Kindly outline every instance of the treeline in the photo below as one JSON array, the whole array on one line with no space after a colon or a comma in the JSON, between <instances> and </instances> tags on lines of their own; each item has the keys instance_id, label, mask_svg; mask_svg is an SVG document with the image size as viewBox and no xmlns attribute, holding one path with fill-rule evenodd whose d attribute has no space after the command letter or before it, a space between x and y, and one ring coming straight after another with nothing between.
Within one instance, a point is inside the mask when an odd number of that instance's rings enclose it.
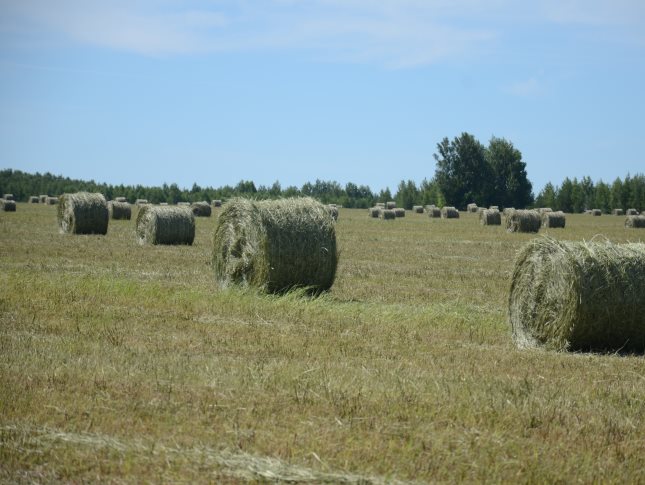
<instances>
[{"instance_id":1,"label":"treeline","mask_svg":"<svg viewBox=\"0 0 645 485\"><path fill-rule=\"evenodd\" d=\"M623 209L634 208L640 211L645 210L645 175L639 174L633 176L627 175L624 180L617 178L610 184L606 183L601 180L595 183L588 177L570 179L566 177L560 186L547 183L534 202L537 207L549 207L571 213L577 213L589 209L599 209L607 213L614 209Z\"/></svg>"}]
</instances>

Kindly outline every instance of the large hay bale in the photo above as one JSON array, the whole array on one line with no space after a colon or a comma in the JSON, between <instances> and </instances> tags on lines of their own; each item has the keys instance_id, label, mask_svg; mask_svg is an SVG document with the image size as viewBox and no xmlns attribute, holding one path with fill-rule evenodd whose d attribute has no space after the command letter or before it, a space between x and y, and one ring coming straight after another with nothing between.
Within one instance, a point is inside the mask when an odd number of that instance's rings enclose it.
<instances>
[{"instance_id":1,"label":"large hay bale","mask_svg":"<svg viewBox=\"0 0 645 485\"><path fill-rule=\"evenodd\" d=\"M217 278L225 286L232 283L254 286L269 292L280 292L302 286L313 292L328 290L334 282L338 259L335 228L335 223L324 205L311 198L295 198L261 201L257 202L237 197L225 204L218 219L214 234L213 264Z\"/></svg>"},{"instance_id":2,"label":"large hay bale","mask_svg":"<svg viewBox=\"0 0 645 485\"><path fill-rule=\"evenodd\" d=\"M34 204L40 203L40 200L38 196L30 196L27 203Z\"/></svg>"},{"instance_id":3,"label":"large hay bale","mask_svg":"<svg viewBox=\"0 0 645 485\"><path fill-rule=\"evenodd\" d=\"M441 218L448 219L455 218L459 218L459 214L458 210L454 207L450 206L444 206L441 210Z\"/></svg>"},{"instance_id":4,"label":"large hay bale","mask_svg":"<svg viewBox=\"0 0 645 485\"><path fill-rule=\"evenodd\" d=\"M16 202L12 200L8 200L3 198L0 198L0 211L9 212L16 212Z\"/></svg>"},{"instance_id":5,"label":"large hay bale","mask_svg":"<svg viewBox=\"0 0 645 485\"><path fill-rule=\"evenodd\" d=\"M387 202L386 203L386 209L391 210L396 208L396 202L394 201L389 201Z\"/></svg>"},{"instance_id":6,"label":"large hay bale","mask_svg":"<svg viewBox=\"0 0 645 485\"><path fill-rule=\"evenodd\" d=\"M645 215L642 215L638 216L627 216L626 220L625 221L625 227L630 228L645 228Z\"/></svg>"},{"instance_id":7,"label":"large hay bale","mask_svg":"<svg viewBox=\"0 0 645 485\"><path fill-rule=\"evenodd\" d=\"M514 210L507 213L505 220L506 228L508 232L538 232L541 226L541 218L539 213L534 210Z\"/></svg>"},{"instance_id":8,"label":"large hay bale","mask_svg":"<svg viewBox=\"0 0 645 485\"><path fill-rule=\"evenodd\" d=\"M119 196L114 198L114 201L123 203L124 202L128 202L126 197L122 196Z\"/></svg>"},{"instance_id":9,"label":"large hay bale","mask_svg":"<svg viewBox=\"0 0 645 485\"><path fill-rule=\"evenodd\" d=\"M327 209L334 221L338 221L339 211L338 207L334 204L327 204Z\"/></svg>"},{"instance_id":10,"label":"large hay bale","mask_svg":"<svg viewBox=\"0 0 645 485\"><path fill-rule=\"evenodd\" d=\"M432 206L428 208L427 207L427 211L429 218L440 218L442 215L441 211L438 207Z\"/></svg>"},{"instance_id":11,"label":"large hay bale","mask_svg":"<svg viewBox=\"0 0 645 485\"><path fill-rule=\"evenodd\" d=\"M608 242L595 243L560 241L550 238L536 238L520 250L515 264L509 298L509 318L516 343L521 347L540 346L561 350L615 350L644 351L645 345L645 243L617 245Z\"/></svg>"},{"instance_id":12,"label":"large hay bale","mask_svg":"<svg viewBox=\"0 0 645 485\"><path fill-rule=\"evenodd\" d=\"M542 228L565 228L566 221L566 217L564 212L560 211L554 212L546 212L542 213Z\"/></svg>"},{"instance_id":13,"label":"large hay bale","mask_svg":"<svg viewBox=\"0 0 645 485\"><path fill-rule=\"evenodd\" d=\"M624 214L624 213L623 209L617 208L616 208L612 210L612 215L617 216L623 216Z\"/></svg>"},{"instance_id":14,"label":"large hay bale","mask_svg":"<svg viewBox=\"0 0 645 485\"><path fill-rule=\"evenodd\" d=\"M498 210L499 212L499 206L495 205L491 205L490 207L489 205L489 210Z\"/></svg>"},{"instance_id":15,"label":"large hay bale","mask_svg":"<svg viewBox=\"0 0 645 485\"><path fill-rule=\"evenodd\" d=\"M386 204L381 202L375 204L375 207L382 209L386 209Z\"/></svg>"},{"instance_id":16,"label":"large hay bale","mask_svg":"<svg viewBox=\"0 0 645 485\"><path fill-rule=\"evenodd\" d=\"M205 201L201 202L195 202L190 206L194 216L197 217L211 217L212 210L210 204Z\"/></svg>"},{"instance_id":17,"label":"large hay bale","mask_svg":"<svg viewBox=\"0 0 645 485\"><path fill-rule=\"evenodd\" d=\"M108 229L109 213L106 200L102 194L98 193L78 192L79 193L63 194L60 198L57 212L59 229L61 233L80 234L98 234L105 235Z\"/></svg>"},{"instance_id":18,"label":"large hay bale","mask_svg":"<svg viewBox=\"0 0 645 485\"><path fill-rule=\"evenodd\" d=\"M632 208L628 208L630 209L627 209L626 214L628 216L639 215L639 213L636 209Z\"/></svg>"},{"instance_id":19,"label":"large hay bale","mask_svg":"<svg viewBox=\"0 0 645 485\"><path fill-rule=\"evenodd\" d=\"M413 205L413 212L416 213L422 214L424 213L424 209L423 206L419 205L415 205L414 207Z\"/></svg>"},{"instance_id":20,"label":"large hay bale","mask_svg":"<svg viewBox=\"0 0 645 485\"><path fill-rule=\"evenodd\" d=\"M537 209L538 211L541 215L548 212L553 212L552 208L546 207L542 207Z\"/></svg>"},{"instance_id":21,"label":"large hay bale","mask_svg":"<svg viewBox=\"0 0 645 485\"><path fill-rule=\"evenodd\" d=\"M139 244L154 244L177 245L181 244L192 245L195 235L195 221L192 210L187 207L165 206L142 205L137 216L136 223L136 233Z\"/></svg>"},{"instance_id":22,"label":"large hay bale","mask_svg":"<svg viewBox=\"0 0 645 485\"><path fill-rule=\"evenodd\" d=\"M471 203L467 204L467 212L472 213L477 213L478 211L478 207L476 203Z\"/></svg>"},{"instance_id":23,"label":"large hay bale","mask_svg":"<svg viewBox=\"0 0 645 485\"><path fill-rule=\"evenodd\" d=\"M110 219L119 220L130 220L132 211L130 204L126 202L119 202L115 200L108 202L108 210Z\"/></svg>"},{"instance_id":24,"label":"large hay bale","mask_svg":"<svg viewBox=\"0 0 645 485\"><path fill-rule=\"evenodd\" d=\"M591 211L591 215L594 216L600 216L602 215L602 211L599 209L592 209Z\"/></svg>"},{"instance_id":25,"label":"large hay bale","mask_svg":"<svg viewBox=\"0 0 645 485\"><path fill-rule=\"evenodd\" d=\"M501 213L496 209L485 209L479 213L479 220L482 225L501 225Z\"/></svg>"},{"instance_id":26,"label":"large hay bale","mask_svg":"<svg viewBox=\"0 0 645 485\"><path fill-rule=\"evenodd\" d=\"M15 201L14 195L12 194L6 193L8 194L4 194L2 198L5 200L10 201Z\"/></svg>"},{"instance_id":27,"label":"large hay bale","mask_svg":"<svg viewBox=\"0 0 645 485\"><path fill-rule=\"evenodd\" d=\"M369 217L374 218L378 218L380 215L381 208L377 207L373 207L368 209L368 213Z\"/></svg>"},{"instance_id":28,"label":"large hay bale","mask_svg":"<svg viewBox=\"0 0 645 485\"><path fill-rule=\"evenodd\" d=\"M40 203L45 203L48 197L48 195L42 195L42 193L39 197Z\"/></svg>"},{"instance_id":29,"label":"large hay bale","mask_svg":"<svg viewBox=\"0 0 645 485\"><path fill-rule=\"evenodd\" d=\"M503 211L502 210L504 216L506 216L510 213L516 209L512 207L506 207L508 208L504 208Z\"/></svg>"},{"instance_id":30,"label":"large hay bale","mask_svg":"<svg viewBox=\"0 0 645 485\"><path fill-rule=\"evenodd\" d=\"M396 208L394 209L395 217L400 218L405 217L406 213L405 209L403 208Z\"/></svg>"},{"instance_id":31,"label":"large hay bale","mask_svg":"<svg viewBox=\"0 0 645 485\"><path fill-rule=\"evenodd\" d=\"M140 198L135 200L135 205L140 206L149 204L148 200Z\"/></svg>"},{"instance_id":32,"label":"large hay bale","mask_svg":"<svg viewBox=\"0 0 645 485\"><path fill-rule=\"evenodd\" d=\"M381 209L379 213L379 217L384 220L392 220L396 219L396 215L394 210L392 209Z\"/></svg>"},{"instance_id":33,"label":"large hay bale","mask_svg":"<svg viewBox=\"0 0 645 485\"><path fill-rule=\"evenodd\" d=\"M222 205L222 201L218 199L214 200L212 202L213 207L221 207Z\"/></svg>"},{"instance_id":34,"label":"large hay bale","mask_svg":"<svg viewBox=\"0 0 645 485\"><path fill-rule=\"evenodd\" d=\"M47 205L55 205L59 203L59 198L57 197L50 197L48 196L45 200L44 204L45 203Z\"/></svg>"}]
</instances>

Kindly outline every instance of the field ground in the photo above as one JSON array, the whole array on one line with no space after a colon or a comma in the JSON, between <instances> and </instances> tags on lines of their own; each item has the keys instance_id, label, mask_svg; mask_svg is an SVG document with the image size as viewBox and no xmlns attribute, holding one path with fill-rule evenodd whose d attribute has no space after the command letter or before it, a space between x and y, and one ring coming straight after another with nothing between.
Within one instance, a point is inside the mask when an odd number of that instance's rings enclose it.
<instances>
[{"instance_id":1,"label":"field ground","mask_svg":"<svg viewBox=\"0 0 645 485\"><path fill-rule=\"evenodd\" d=\"M263 296L250 291L217 289L211 267L211 239L217 216L198 219L195 245L188 247L141 247L135 242L134 221L110 221L108 236L70 236L57 233L56 208L19 203L17 213L0 213L0 482L100 481L105 482L169 481L174 482L306 481L341 483L427 482L645 483L645 359L641 356L554 353L539 350L519 351L513 346L506 314L509 282L515 251L535 235L506 234L501 227L480 227L475 215L463 214L460 220L435 220L412 212L394 222L369 219L363 210L341 209L337 232L341 253L336 283L330 293L317 299ZM576 240L605 237L614 242L645 240L645 230L624 229L622 217L567 215L567 229L544 231L557 238Z\"/></svg>"}]
</instances>

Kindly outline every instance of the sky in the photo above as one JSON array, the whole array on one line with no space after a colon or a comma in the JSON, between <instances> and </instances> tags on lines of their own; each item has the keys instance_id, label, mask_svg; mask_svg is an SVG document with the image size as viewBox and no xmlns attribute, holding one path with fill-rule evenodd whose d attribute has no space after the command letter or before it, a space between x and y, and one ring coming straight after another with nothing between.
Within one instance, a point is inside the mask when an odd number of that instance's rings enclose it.
<instances>
[{"instance_id":1,"label":"sky","mask_svg":"<svg viewBox=\"0 0 645 485\"><path fill-rule=\"evenodd\" d=\"M233 185L244 179L268 186L279 180L283 188L318 179L395 189L401 180L421 181L434 176L436 143L468 131L485 144L494 136L510 140L521 152L536 193L548 182L583 176L609 181L645 170L645 70L645 3L641 0L546 0L535 3L517 0L95 0L0 0L0 167L116 184L155 185L177 183L181 188Z\"/></svg>"}]
</instances>

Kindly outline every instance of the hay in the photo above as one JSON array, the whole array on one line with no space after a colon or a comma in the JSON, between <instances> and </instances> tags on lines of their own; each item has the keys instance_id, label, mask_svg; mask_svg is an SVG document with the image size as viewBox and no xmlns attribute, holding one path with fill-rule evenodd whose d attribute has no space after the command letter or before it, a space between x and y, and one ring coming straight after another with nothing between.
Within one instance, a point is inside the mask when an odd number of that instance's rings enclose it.
<instances>
[{"instance_id":1,"label":"hay","mask_svg":"<svg viewBox=\"0 0 645 485\"><path fill-rule=\"evenodd\" d=\"M139 206L146 205L149 203L147 199L136 199L135 201L135 205Z\"/></svg>"},{"instance_id":2,"label":"hay","mask_svg":"<svg viewBox=\"0 0 645 485\"><path fill-rule=\"evenodd\" d=\"M423 206L419 205L415 205L414 207L413 205L413 212L416 213L422 214L424 213L424 209Z\"/></svg>"},{"instance_id":3,"label":"hay","mask_svg":"<svg viewBox=\"0 0 645 485\"><path fill-rule=\"evenodd\" d=\"M119 202L128 202L126 197L122 196L119 196L114 198L114 201Z\"/></svg>"},{"instance_id":4,"label":"hay","mask_svg":"<svg viewBox=\"0 0 645 485\"><path fill-rule=\"evenodd\" d=\"M371 218L378 218L380 215L381 208L377 207L373 207L368 209L368 216Z\"/></svg>"},{"instance_id":5,"label":"hay","mask_svg":"<svg viewBox=\"0 0 645 485\"><path fill-rule=\"evenodd\" d=\"M431 206L433 207L427 208L427 211L429 218L439 218L442 216L441 211L438 207L437 207Z\"/></svg>"},{"instance_id":6,"label":"hay","mask_svg":"<svg viewBox=\"0 0 645 485\"><path fill-rule=\"evenodd\" d=\"M47 197L44 203L47 205L55 205L59 203L59 198L57 197Z\"/></svg>"},{"instance_id":7,"label":"hay","mask_svg":"<svg viewBox=\"0 0 645 485\"><path fill-rule=\"evenodd\" d=\"M505 220L506 228L508 232L538 232L541 226L541 218L539 213L534 210L514 210L507 213Z\"/></svg>"},{"instance_id":8,"label":"hay","mask_svg":"<svg viewBox=\"0 0 645 485\"><path fill-rule=\"evenodd\" d=\"M628 228L645 228L645 215L641 215L639 216L628 216L625 221L625 227Z\"/></svg>"},{"instance_id":9,"label":"hay","mask_svg":"<svg viewBox=\"0 0 645 485\"><path fill-rule=\"evenodd\" d=\"M334 204L327 204L327 209L334 221L338 221L339 211L338 207Z\"/></svg>"},{"instance_id":10,"label":"hay","mask_svg":"<svg viewBox=\"0 0 645 485\"><path fill-rule=\"evenodd\" d=\"M382 209L385 209L386 207L385 203L377 203L376 202L375 207Z\"/></svg>"},{"instance_id":11,"label":"hay","mask_svg":"<svg viewBox=\"0 0 645 485\"><path fill-rule=\"evenodd\" d=\"M212 205L215 207L221 207L222 205L222 201L218 199L212 201Z\"/></svg>"},{"instance_id":12,"label":"hay","mask_svg":"<svg viewBox=\"0 0 645 485\"><path fill-rule=\"evenodd\" d=\"M636 209L632 208L628 209L627 208L626 215L629 216L639 215L639 213Z\"/></svg>"},{"instance_id":13,"label":"hay","mask_svg":"<svg viewBox=\"0 0 645 485\"><path fill-rule=\"evenodd\" d=\"M645 243L617 245L608 242L596 243L558 241L551 238L537 238L522 248L516 260L510 291L509 304L509 318L516 343L521 347L542 346L559 350L625 350L642 352L645 348L645 303L642 297L645 292Z\"/></svg>"},{"instance_id":14,"label":"hay","mask_svg":"<svg viewBox=\"0 0 645 485\"><path fill-rule=\"evenodd\" d=\"M467 204L467 212L472 213L477 213L478 211L478 207L476 203L471 203Z\"/></svg>"},{"instance_id":15,"label":"hay","mask_svg":"<svg viewBox=\"0 0 645 485\"><path fill-rule=\"evenodd\" d=\"M545 213L552 212L553 212L552 208L544 207L537 209L538 211L541 215Z\"/></svg>"},{"instance_id":16,"label":"hay","mask_svg":"<svg viewBox=\"0 0 645 485\"><path fill-rule=\"evenodd\" d=\"M40 200L38 196L30 196L27 203L34 204L40 203Z\"/></svg>"},{"instance_id":17,"label":"hay","mask_svg":"<svg viewBox=\"0 0 645 485\"><path fill-rule=\"evenodd\" d=\"M195 217L211 217L212 210L210 204L205 201L201 202L196 202L190 205L192 212Z\"/></svg>"},{"instance_id":18,"label":"hay","mask_svg":"<svg viewBox=\"0 0 645 485\"><path fill-rule=\"evenodd\" d=\"M501 225L501 214L499 210L493 209L485 209L479 213L479 220L482 225Z\"/></svg>"},{"instance_id":19,"label":"hay","mask_svg":"<svg viewBox=\"0 0 645 485\"><path fill-rule=\"evenodd\" d=\"M192 245L195 235L195 220L191 209L184 207L143 205L140 209L136 221L136 233L139 244L155 244L176 245L181 244Z\"/></svg>"},{"instance_id":20,"label":"hay","mask_svg":"<svg viewBox=\"0 0 645 485\"><path fill-rule=\"evenodd\" d=\"M99 193L77 192L79 193L66 194L62 195L59 202L57 212L59 229L61 233L80 234L98 234L105 235L108 229L109 213L106 201L103 195Z\"/></svg>"},{"instance_id":21,"label":"hay","mask_svg":"<svg viewBox=\"0 0 645 485\"><path fill-rule=\"evenodd\" d=\"M16 212L16 202L12 200L8 200L3 198L0 198L0 211L9 212Z\"/></svg>"},{"instance_id":22,"label":"hay","mask_svg":"<svg viewBox=\"0 0 645 485\"><path fill-rule=\"evenodd\" d=\"M110 219L119 220L130 220L132 211L129 203L125 202L118 202L117 200L108 202L108 210Z\"/></svg>"},{"instance_id":23,"label":"hay","mask_svg":"<svg viewBox=\"0 0 645 485\"><path fill-rule=\"evenodd\" d=\"M450 206L444 206L441 210L441 218L448 219L455 218L459 218L459 214L458 210L454 207Z\"/></svg>"},{"instance_id":24,"label":"hay","mask_svg":"<svg viewBox=\"0 0 645 485\"><path fill-rule=\"evenodd\" d=\"M599 209L592 209L591 211L591 215L594 216L600 216L602 215L602 211Z\"/></svg>"},{"instance_id":25,"label":"hay","mask_svg":"<svg viewBox=\"0 0 645 485\"><path fill-rule=\"evenodd\" d=\"M492 206L489 206L489 210L495 210L499 211L499 206L494 205L490 205Z\"/></svg>"},{"instance_id":26,"label":"hay","mask_svg":"<svg viewBox=\"0 0 645 485\"><path fill-rule=\"evenodd\" d=\"M403 208L395 208L394 211L395 217L400 218L405 217L406 213L405 209Z\"/></svg>"},{"instance_id":27,"label":"hay","mask_svg":"<svg viewBox=\"0 0 645 485\"><path fill-rule=\"evenodd\" d=\"M384 210L380 210L379 215L380 218L384 220L392 220L396 219L396 215L394 210L390 209L382 209Z\"/></svg>"},{"instance_id":28,"label":"hay","mask_svg":"<svg viewBox=\"0 0 645 485\"><path fill-rule=\"evenodd\" d=\"M516 209L512 207L508 207L503 209L503 215L506 216L510 213Z\"/></svg>"},{"instance_id":29,"label":"hay","mask_svg":"<svg viewBox=\"0 0 645 485\"><path fill-rule=\"evenodd\" d=\"M622 209L618 208L612 210L612 215L617 216L622 216L624 215L624 211Z\"/></svg>"},{"instance_id":30,"label":"hay","mask_svg":"<svg viewBox=\"0 0 645 485\"><path fill-rule=\"evenodd\" d=\"M39 197L40 203L45 203L48 197L48 195L40 195Z\"/></svg>"},{"instance_id":31,"label":"hay","mask_svg":"<svg viewBox=\"0 0 645 485\"><path fill-rule=\"evenodd\" d=\"M394 201L388 201L387 203L386 201L385 207L386 209L391 210L396 208L396 202Z\"/></svg>"},{"instance_id":32,"label":"hay","mask_svg":"<svg viewBox=\"0 0 645 485\"><path fill-rule=\"evenodd\" d=\"M160 201L159 206L167 206L170 204L167 202L161 202Z\"/></svg>"},{"instance_id":33,"label":"hay","mask_svg":"<svg viewBox=\"0 0 645 485\"><path fill-rule=\"evenodd\" d=\"M326 207L316 200L309 198L293 198L259 202L238 198L228 202L223 208L218 220L214 235L213 264L216 276L223 286L231 283L254 286L268 292L281 292L302 286L315 293L329 289L334 282L338 258L336 241L335 224Z\"/></svg>"},{"instance_id":34,"label":"hay","mask_svg":"<svg viewBox=\"0 0 645 485\"><path fill-rule=\"evenodd\" d=\"M2 198L5 200L10 201L15 201L14 195L12 194L4 194Z\"/></svg>"},{"instance_id":35,"label":"hay","mask_svg":"<svg viewBox=\"0 0 645 485\"><path fill-rule=\"evenodd\" d=\"M542 228L565 228L566 221L566 217L564 212L560 211L554 212L544 212L541 217L542 217Z\"/></svg>"}]
</instances>

